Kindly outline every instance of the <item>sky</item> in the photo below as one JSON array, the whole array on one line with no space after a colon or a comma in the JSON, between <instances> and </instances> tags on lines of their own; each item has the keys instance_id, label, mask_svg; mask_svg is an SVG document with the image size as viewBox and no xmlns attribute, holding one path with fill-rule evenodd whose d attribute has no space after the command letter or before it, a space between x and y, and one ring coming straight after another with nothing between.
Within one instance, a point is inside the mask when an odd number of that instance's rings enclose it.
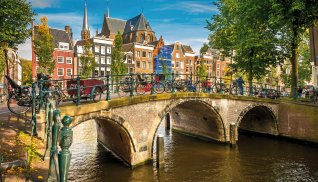
<instances>
[{"instance_id":1,"label":"sky","mask_svg":"<svg viewBox=\"0 0 318 182\"><path fill-rule=\"evenodd\" d=\"M170 44L176 41L180 41L184 44L191 45L194 51L198 53L203 43L208 42L209 30L205 28L207 25L207 20L210 21L213 15L218 13L216 6L212 5L215 0L109 0L109 5L110 17L127 20L136 16L143 12L158 39L162 34L165 44ZM37 14L35 18L35 25L40 23L40 17L45 16L47 17L49 26L53 28L64 29L64 25L70 25L74 34L74 40L79 40L81 37L80 33L82 28L84 11L84 0L26 0L31 3L34 11ZM107 0L86 0L88 11L88 19L91 35L95 35L96 29L101 30L103 23L103 17L107 9ZM25 44L19 46L19 56L31 60L31 42L29 38Z\"/></svg>"}]
</instances>

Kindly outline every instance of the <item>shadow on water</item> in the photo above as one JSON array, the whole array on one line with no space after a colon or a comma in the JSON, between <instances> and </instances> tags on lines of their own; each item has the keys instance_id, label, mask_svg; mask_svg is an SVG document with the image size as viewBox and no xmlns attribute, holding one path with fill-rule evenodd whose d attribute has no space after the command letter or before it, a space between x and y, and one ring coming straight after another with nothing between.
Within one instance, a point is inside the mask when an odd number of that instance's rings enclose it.
<instances>
[{"instance_id":1,"label":"shadow on water","mask_svg":"<svg viewBox=\"0 0 318 182\"><path fill-rule=\"evenodd\" d=\"M69 181L110 181L119 182L132 181L130 182L141 181L149 182L156 181L184 181L188 182L197 181L300 181L317 181L318 161L318 148L314 147L305 146L294 143L264 137L245 135L240 135L237 147L233 149L226 145L204 141L174 132L166 132L162 123L157 133L164 134L165 138L165 165L158 170L153 163L143 165L132 170L126 166L110 152L106 150L103 146L97 143L96 136L95 122L88 121L74 128L74 142L71 148L72 158L69 177Z\"/></svg>"}]
</instances>

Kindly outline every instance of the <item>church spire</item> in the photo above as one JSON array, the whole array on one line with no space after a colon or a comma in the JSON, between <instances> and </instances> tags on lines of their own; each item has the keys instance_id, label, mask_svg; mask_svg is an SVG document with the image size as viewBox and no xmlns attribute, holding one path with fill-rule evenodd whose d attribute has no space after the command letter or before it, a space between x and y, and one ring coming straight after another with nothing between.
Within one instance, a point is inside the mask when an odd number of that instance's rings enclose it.
<instances>
[{"instance_id":1,"label":"church spire","mask_svg":"<svg viewBox=\"0 0 318 182\"><path fill-rule=\"evenodd\" d=\"M105 16L108 18L110 17L109 6L109 0L107 0L107 7Z\"/></svg>"},{"instance_id":2,"label":"church spire","mask_svg":"<svg viewBox=\"0 0 318 182\"><path fill-rule=\"evenodd\" d=\"M90 33L88 23L88 16L87 9L86 0L85 0L84 5L84 14L83 25L81 33L81 36L83 40L85 39L89 39L90 37Z\"/></svg>"}]
</instances>

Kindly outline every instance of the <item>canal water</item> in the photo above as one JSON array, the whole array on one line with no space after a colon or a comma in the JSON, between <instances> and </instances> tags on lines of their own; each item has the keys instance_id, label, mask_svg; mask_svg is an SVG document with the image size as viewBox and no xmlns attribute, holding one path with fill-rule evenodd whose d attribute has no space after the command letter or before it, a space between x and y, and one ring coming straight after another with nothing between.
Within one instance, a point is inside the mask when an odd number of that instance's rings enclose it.
<instances>
[{"instance_id":1,"label":"canal water","mask_svg":"<svg viewBox=\"0 0 318 182\"><path fill-rule=\"evenodd\" d=\"M157 169L153 163L147 164L136 168L132 170L126 166L111 153L97 143L96 136L95 121L89 121L79 125L74 128L74 142L71 147L72 157L69 176L69 181L98 182L150 182L154 181L171 182L225 182L229 181L238 182L259 181L263 182L270 181L286 182L301 181L318 181L318 148L280 140L256 136L239 135L239 140L236 149L231 149L229 146L217 143L208 142L197 139L174 132L168 133L164 131L164 125L160 126L158 133L165 135L165 164L161 169Z\"/></svg>"}]
</instances>

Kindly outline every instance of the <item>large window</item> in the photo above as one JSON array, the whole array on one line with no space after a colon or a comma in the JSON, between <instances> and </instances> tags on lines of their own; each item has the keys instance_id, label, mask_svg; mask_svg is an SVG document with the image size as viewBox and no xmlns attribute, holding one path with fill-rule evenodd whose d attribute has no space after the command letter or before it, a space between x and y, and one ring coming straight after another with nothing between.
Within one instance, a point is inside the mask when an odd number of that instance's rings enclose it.
<instances>
[{"instance_id":1,"label":"large window","mask_svg":"<svg viewBox=\"0 0 318 182\"><path fill-rule=\"evenodd\" d=\"M111 47L107 47L107 53L110 54L111 52Z\"/></svg>"},{"instance_id":2,"label":"large window","mask_svg":"<svg viewBox=\"0 0 318 182\"><path fill-rule=\"evenodd\" d=\"M142 57L146 57L146 51L143 51L142 53Z\"/></svg>"},{"instance_id":3,"label":"large window","mask_svg":"<svg viewBox=\"0 0 318 182\"><path fill-rule=\"evenodd\" d=\"M146 61L142 61L142 68L146 68Z\"/></svg>"},{"instance_id":4,"label":"large window","mask_svg":"<svg viewBox=\"0 0 318 182\"><path fill-rule=\"evenodd\" d=\"M107 57L107 64L111 64L111 57Z\"/></svg>"},{"instance_id":5,"label":"large window","mask_svg":"<svg viewBox=\"0 0 318 182\"><path fill-rule=\"evenodd\" d=\"M180 53L176 53L176 58L180 58Z\"/></svg>"},{"instance_id":6,"label":"large window","mask_svg":"<svg viewBox=\"0 0 318 182\"><path fill-rule=\"evenodd\" d=\"M148 52L148 58L152 58L152 52Z\"/></svg>"},{"instance_id":7,"label":"large window","mask_svg":"<svg viewBox=\"0 0 318 182\"><path fill-rule=\"evenodd\" d=\"M137 57L140 57L140 51L136 51L136 53Z\"/></svg>"},{"instance_id":8,"label":"large window","mask_svg":"<svg viewBox=\"0 0 318 182\"><path fill-rule=\"evenodd\" d=\"M100 52L100 46L99 45L95 45L95 52L98 53Z\"/></svg>"},{"instance_id":9,"label":"large window","mask_svg":"<svg viewBox=\"0 0 318 182\"><path fill-rule=\"evenodd\" d=\"M105 68L103 67L101 67L101 72L100 73L101 75L99 76L105 76Z\"/></svg>"},{"instance_id":10,"label":"large window","mask_svg":"<svg viewBox=\"0 0 318 182\"><path fill-rule=\"evenodd\" d=\"M60 63L64 63L64 57L60 56L57 57L57 62Z\"/></svg>"},{"instance_id":11,"label":"large window","mask_svg":"<svg viewBox=\"0 0 318 182\"><path fill-rule=\"evenodd\" d=\"M101 64L105 64L105 56L101 56Z\"/></svg>"},{"instance_id":12,"label":"large window","mask_svg":"<svg viewBox=\"0 0 318 182\"><path fill-rule=\"evenodd\" d=\"M138 69L139 67L140 69L140 61L137 61L137 65L136 63Z\"/></svg>"},{"instance_id":13,"label":"large window","mask_svg":"<svg viewBox=\"0 0 318 182\"><path fill-rule=\"evenodd\" d=\"M62 68L58 68L58 74L57 72L58 76L63 76L64 74L64 69Z\"/></svg>"},{"instance_id":14,"label":"large window","mask_svg":"<svg viewBox=\"0 0 318 182\"><path fill-rule=\"evenodd\" d=\"M67 68L66 70L66 74L67 76L71 76L72 74L72 68Z\"/></svg>"},{"instance_id":15,"label":"large window","mask_svg":"<svg viewBox=\"0 0 318 182\"><path fill-rule=\"evenodd\" d=\"M105 46L101 46L101 54L105 54Z\"/></svg>"},{"instance_id":16,"label":"large window","mask_svg":"<svg viewBox=\"0 0 318 182\"><path fill-rule=\"evenodd\" d=\"M176 62L176 66L177 68L181 65L180 64L179 62Z\"/></svg>"},{"instance_id":17,"label":"large window","mask_svg":"<svg viewBox=\"0 0 318 182\"><path fill-rule=\"evenodd\" d=\"M66 57L66 63L68 64L72 64L72 57Z\"/></svg>"},{"instance_id":18,"label":"large window","mask_svg":"<svg viewBox=\"0 0 318 182\"><path fill-rule=\"evenodd\" d=\"M152 69L152 63L150 61L148 64L148 69Z\"/></svg>"},{"instance_id":19,"label":"large window","mask_svg":"<svg viewBox=\"0 0 318 182\"><path fill-rule=\"evenodd\" d=\"M95 61L98 65L99 63L99 56L95 56Z\"/></svg>"}]
</instances>

